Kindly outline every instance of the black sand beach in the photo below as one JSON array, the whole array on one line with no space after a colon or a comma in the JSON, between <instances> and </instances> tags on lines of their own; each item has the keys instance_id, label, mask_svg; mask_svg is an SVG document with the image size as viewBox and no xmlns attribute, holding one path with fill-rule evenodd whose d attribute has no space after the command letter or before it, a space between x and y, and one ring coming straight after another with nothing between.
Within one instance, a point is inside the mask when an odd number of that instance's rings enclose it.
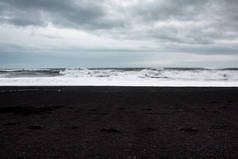
<instances>
[{"instance_id":1,"label":"black sand beach","mask_svg":"<svg viewBox=\"0 0 238 159\"><path fill-rule=\"evenodd\" d=\"M70 159L74 158L89 159L115 159L119 158L124 159L164 159L187 158L191 159L208 158L217 158L221 159L238 158L238 88L175 88L157 87L159 88L143 87L0 87L0 159L38 159L65 158Z\"/></svg>"}]
</instances>

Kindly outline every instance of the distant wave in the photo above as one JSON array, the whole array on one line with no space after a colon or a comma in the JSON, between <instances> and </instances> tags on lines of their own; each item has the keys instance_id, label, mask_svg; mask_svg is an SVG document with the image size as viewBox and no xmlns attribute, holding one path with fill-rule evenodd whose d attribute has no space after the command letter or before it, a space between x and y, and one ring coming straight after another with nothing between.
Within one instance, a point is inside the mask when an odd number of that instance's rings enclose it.
<instances>
[{"instance_id":1,"label":"distant wave","mask_svg":"<svg viewBox=\"0 0 238 159\"><path fill-rule=\"evenodd\" d=\"M0 78L14 78L29 77L33 77L31 78L38 77L52 77L60 75L60 71L63 69L17 69L13 70L0 70Z\"/></svg>"}]
</instances>

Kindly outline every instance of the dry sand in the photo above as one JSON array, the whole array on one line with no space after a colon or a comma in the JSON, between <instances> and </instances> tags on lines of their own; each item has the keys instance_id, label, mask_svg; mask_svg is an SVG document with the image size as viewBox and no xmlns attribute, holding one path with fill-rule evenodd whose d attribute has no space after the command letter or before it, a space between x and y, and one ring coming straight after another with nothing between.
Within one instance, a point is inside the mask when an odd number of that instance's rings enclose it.
<instances>
[{"instance_id":1,"label":"dry sand","mask_svg":"<svg viewBox=\"0 0 238 159\"><path fill-rule=\"evenodd\" d=\"M107 158L115 159L119 158L124 159L143 159L198 158L238 158L238 88L175 88L157 87L159 88L143 87L0 87L0 158L19 159L75 158L86 159L96 159Z\"/></svg>"}]
</instances>

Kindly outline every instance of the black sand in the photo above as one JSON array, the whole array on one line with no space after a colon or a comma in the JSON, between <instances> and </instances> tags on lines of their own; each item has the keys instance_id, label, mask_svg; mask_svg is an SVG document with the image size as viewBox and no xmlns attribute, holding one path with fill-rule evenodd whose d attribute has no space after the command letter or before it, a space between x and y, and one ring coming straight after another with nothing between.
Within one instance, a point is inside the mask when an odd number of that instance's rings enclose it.
<instances>
[{"instance_id":1,"label":"black sand","mask_svg":"<svg viewBox=\"0 0 238 159\"><path fill-rule=\"evenodd\" d=\"M148 159L193 158L197 159L202 158L227 158L238 159L238 88L151 88L119 87L0 87L0 158L19 159L78 158L95 159L107 158L115 159L119 158L126 159Z\"/></svg>"}]
</instances>

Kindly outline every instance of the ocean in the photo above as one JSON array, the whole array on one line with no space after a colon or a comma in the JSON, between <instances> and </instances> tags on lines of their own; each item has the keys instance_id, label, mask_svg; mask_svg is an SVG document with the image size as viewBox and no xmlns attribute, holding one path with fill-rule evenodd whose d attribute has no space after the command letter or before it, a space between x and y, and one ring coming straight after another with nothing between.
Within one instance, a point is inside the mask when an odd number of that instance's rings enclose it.
<instances>
[{"instance_id":1,"label":"ocean","mask_svg":"<svg viewBox=\"0 0 238 159\"><path fill-rule=\"evenodd\" d=\"M155 86L176 87L238 87L238 69L234 68L213 69L203 68L51 68L47 69L0 69L0 86L150 86L157 87Z\"/></svg>"}]
</instances>

